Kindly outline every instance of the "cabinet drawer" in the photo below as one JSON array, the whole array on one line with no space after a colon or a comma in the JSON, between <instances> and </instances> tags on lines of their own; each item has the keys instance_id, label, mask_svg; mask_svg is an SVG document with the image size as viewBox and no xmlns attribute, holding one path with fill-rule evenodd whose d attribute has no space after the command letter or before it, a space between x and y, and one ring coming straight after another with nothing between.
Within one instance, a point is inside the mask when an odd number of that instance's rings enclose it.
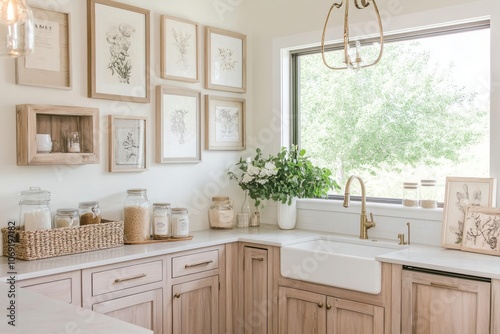
<instances>
[{"instance_id":1,"label":"cabinet drawer","mask_svg":"<svg viewBox=\"0 0 500 334\"><path fill-rule=\"evenodd\" d=\"M96 296L107 293L121 290L146 284L162 281L163 269L162 261L154 261L152 262L144 263L116 268L92 273L91 277L92 283L92 296Z\"/></svg>"},{"instance_id":2,"label":"cabinet drawer","mask_svg":"<svg viewBox=\"0 0 500 334\"><path fill-rule=\"evenodd\" d=\"M193 254L185 255L172 258L172 277L174 278L192 274L214 269L217 269L219 266L219 254L218 250L212 250L210 251L206 251Z\"/></svg>"}]
</instances>

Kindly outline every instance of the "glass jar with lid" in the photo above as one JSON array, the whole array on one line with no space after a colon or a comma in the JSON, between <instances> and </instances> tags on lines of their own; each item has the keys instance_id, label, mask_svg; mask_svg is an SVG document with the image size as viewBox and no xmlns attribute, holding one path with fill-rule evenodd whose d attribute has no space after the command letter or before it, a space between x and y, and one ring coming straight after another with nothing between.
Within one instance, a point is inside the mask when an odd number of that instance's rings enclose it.
<instances>
[{"instance_id":1,"label":"glass jar with lid","mask_svg":"<svg viewBox=\"0 0 500 334\"><path fill-rule=\"evenodd\" d=\"M229 197L220 196L220 197L212 197L212 203L209 209L209 219L210 227L216 229L230 229L234 227L235 213L230 201Z\"/></svg>"},{"instance_id":2,"label":"glass jar with lid","mask_svg":"<svg viewBox=\"0 0 500 334\"><path fill-rule=\"evenodd\" d=\"M171 208L170 203L153 203L153 238L158 240L170 238L171 234L171 220L170 222L171 214Z\"/></svg>"},{"instance_id":3,"label":"glass jar with lid","mask_svg":"<svg viewBox=\"0 0 500 334\"><path fill-rule=\"evenodd\" d=\"M420 206L423 208L437 208L437 193L436 180L428 179L426 180L421 180L420 197Z\"/></svg>"},{"instance_id":4,"label":"glass jar with lid","mask_svg":"<svg viewBox=\"0 0 500 334\"><path fill-rule=\"evenodd\" d=\"M172 238L184 238L189 236L189 223L188 210L184 208L172 208L172 234L171 232Z\"/></svg>"},{"instance_id":5,"label":"glass jar with lid","mask_svg":"<svg viewBox=\"0 0 500 334\"><path fill-rule=\"evenodd\" d=\"M81 225L99 224L101 221L101 213L98 201L89 201L87 202L80 202L79 205L80 224Z\"/></svg>"},{"instance_id":6,"label":"glass jar with lid","mask_svg":"<svg viewBox=\"0 0 500 334\"><path fill-rule=\"evenodd\" d=\"M28 231L51 229L52 225L52 218L49 204L50 202L50 192L43 190L39 187L30 187L30 189L21 192L19 206L20 206L19 227L21 230Z\"/></svg>"},{"instance_id":7,"label":"glass jar with lid","mask_svg":"<svg viewBox=\"0 0 500 334\"><path fill-rule=\"evenodd\" d=\"M80 226L80 220L79 216L78 209L74 209L70 208L71 209L57 209L54 222L54 228L72 227L76 227Z\"/></svg>"},{"instance_id":8,"label":"glass jar with lid","mask_svg":"<svg viewBox=\"0 0 500 334\"><path fill-rule=\"evenodd\" d=\"M151 233L151 204L147 197L147 189L129 189L127 192L127 197L124 202L124 242L128 243L146 241L150 239Z\"/></svg>"},{"instance_id":9,"label":"glass jar with lid","mask_svg":"<svg viewBox=\"0 0 500 334\"><path fill-rule=\"evenodd\" d=\"M403 206L410 207L418 207L419 205L419 184L416 182L405 182L403 185L403 198L402 202Z\"/></svg>"}]
</instances>

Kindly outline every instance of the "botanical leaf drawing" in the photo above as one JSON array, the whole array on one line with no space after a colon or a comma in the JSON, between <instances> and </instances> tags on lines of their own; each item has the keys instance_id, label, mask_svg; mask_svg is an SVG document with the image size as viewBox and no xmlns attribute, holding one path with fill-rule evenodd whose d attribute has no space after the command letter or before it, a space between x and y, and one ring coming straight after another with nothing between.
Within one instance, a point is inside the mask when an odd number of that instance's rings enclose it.
<instances>
[{"instance_id":1,"label":"botanical leaf drawing","mask_svg":"<svg viewBox=\"0 0 500 334\"><path fill-rule=\"evenodd\" d=\"M109 49L110 55L108 67L111 71L112 76L118 75L119 82L129 84L132 71L132 66L129 51L131 44L131 37L135 32L135 28L128 24L124 23L115 26L111 26L106 35L106 39L110 46Z\"/></svg>"},{"instance_id":2,"label":"botanical leaf drawing","mask_svg":"<svg viewBox=\"0 0 500 334\"><path fill-rule=\"evenodd\" d=\"M188 130L187 125L185 120L185 116L189 113L189 111L184 109L177 109L172 112L170 116L171 126L171 131L179 137L179 144L184 144L185 142L185 136Z\"/></svg>"},{"instance_id":3,"label":"botanical leaf drawing","mask_svg":"<svg viewBox=\"0 0 500 334\"><path fill-rule=\"evenodd\" d=\"M218 47L218 54L217 56L219 60L220 68L221 71L226 71L228 72L235 71L238 60L234 60L233 58L233 54L234 52L230 48L226 48Z\"/></svg>"},{"instance_id":4,"label":"botanical leaf drawing","mask_svg":"<svg viewBox=\"0 0 500 334\"><path fill-rule=\"evenodd\" d=\"M458 202L454 202L462 213L465 218L466 208L469 206L479 206L481 202L482 195L480 190L474 191L471 197L469 194L468 185L463 183L463 188L464 192L458 192L458 190L456 194ZM458 221L458 231L455 232L456 238L455 243L460 245L462 243L464 224L464 218L460 218Z\"/></svg>"},{"instance_id":5,"label":"botanical leaf drawing","mask_svg":"<svg viewBox=\"0 0 500 334\"><path fill-rule=\"evenodd\" d=\"M172 34L174 38L174 43L176 47L179 54L179 58L176 62L178 67L185 70L189 67L188 60L188 55L190 46L189 41L192 36L188 31L182 32L177 32L175 28L172 28Z\"/></svg>"},{"instance_id":6,"label":"botanical leaf drawing","mask_svg":"<svg viewBox=\"0 0 500 334\"><path fill-rule=\"evenodd\" d=\"M472 219L473 223L471 227L466 231L465 242L469 247L471 243L475 246L483 248L488 247L492 250L496 250L498 242L498 236L500 233L500 216L496 215L487 215L477 212L472 212L468 219Z\"/></svg>"},{"instance_id":7,"label":"botanical leaf drawing","mask_svg":"<svg viewBox=\"0 0 500 334\"><path fill-rule=\"evenodd\" d=\"M139 133L139 129L134 127L127 127L123 128L117 129L116 135L117 144L118 146L116 152L116 164L135 164L139 156L140 144Z\"/></svg>"},{"instance_id":8,"label":"botanical leaf drawing","mask_svg":"<svg viewBox=\"0 0 500 334\"><path fill-rule=\"evenodd\" d=\"M215 122L216 120L218 136L222 138L231 139L237 139L239 132L239 111L237 108L223 107L218 106L216 109Z\"/></svg>"}]
</instances>

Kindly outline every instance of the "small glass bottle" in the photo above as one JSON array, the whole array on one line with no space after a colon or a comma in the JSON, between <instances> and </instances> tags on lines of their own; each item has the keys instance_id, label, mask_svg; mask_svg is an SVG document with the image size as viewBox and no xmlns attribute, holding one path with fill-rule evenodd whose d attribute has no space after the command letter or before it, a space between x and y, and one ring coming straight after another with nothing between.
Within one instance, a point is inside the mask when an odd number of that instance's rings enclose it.
<instances>
[{"instance_id":1,"label":"small glass bottle","mask_svg":"<svg viewBox=\"0 0 500 334\"><path fill-rule=\"evenodd\" d=\"M430 209L437 208L437 193L436 180L421 180L420 199L420 206L423 208L428 208Z\"/></svg>"},{"instance_id":2,"label":"small glass bottle","mask_svg":"<svg viewBox=\"0 0 500 334\"><path fill-rule=\"evenodd\" d=\"M184 208L172 208L172 238L184 238L189 236L189 223L188 210Z\"/></svg>"},{"instance_id":3,"label":"small glass bottle","mask_svg":"<svg viewBox=\"0 0 500 334\"><path fill-rule=\"evenodd\" d=\"M20 193L20 197L21 199L19 203L20 208L19 219L19 229L26 231L31 231L51 229L52 225L52 218L49 204L50 200L50 192L43 190L39 187L30 187L30 189Z\"/></svg>"},{"instance_id":4,"label":"small glass bottle","mask_svg":"<svg viewBox=\"0 0 500 334\"><path fill-rule=\"evenodd\" d=\"M237 227L240 228L244 228L249 227L250 217L251 216L250 205L248 198L248 191L245 191L245 198L240 211L237 216Z\"/></svg>"},{"instance_id":5,"label":"small glass bottle","mask_svg":"<svg viewBox=\"0 0 500 334\"><path fill-rule=\"evenodd\" d=\"M151 235L151 205L147 197L147 193L146 189L129 189L127 192L127 197L124 203L124 242L137 242L149 240Z\"/></svg>"},{"instance_id":6,"label":"small glass bottle","mask_svg":"<svg viewBox=\"0 0 500 334\"><path fill-rule=\"evenodd\" d=\"M67 139L67 152L70 153L80 153L80 144L79 133L77 132L71 132L68 138Z\"/></svg>"},{"instance_id":7,"label":"small glass bottle","mask_svg":"<svg viewBox=\"0 0 500 334\"><path fill-rule=\"evenodd\" d=\"M70 208L72 209L57 209L54 222L54 228L73 227L79 227L80 225L80 221L79 216L78 209L74 209Z\"/></svg>"},{"instance_id":8,"label":"small glass bottle","mask_svg":"<svg viewBox=\"0 0 500 334\"><path fill-rule=\"evenodd\" d=\"M403 192L403 198L402 202L403 206L410 207L418 207L419 205L419 190L418 183L410 182L405 182L403 186L404 187Z\"/></svg>"},{"instance_id":9,"label":"small glass bottle","mask_svg":"<svg viewBox=\"0 0 500 334\"><path fill-rule=\"evenodd\" d=\"M80 202L79 205L80 225L99 224L101 221L101 214L100 210L99 203L95 201L90 201L86 202Z\"/></svg>"},{"instance_id":10,"label":"small glass bottle","mask_svg":"<svg viewBox=\"0 0 500 334\"><path fill-rule=\"evenodd\" d=\"M170 203L153 203L153 239L160 240L169 238L171 235L170 229L171 231L171 208Z\"/></svg>"},{"instance_id":11,"label":"small glass bottle","mask_svg":"<svg viewBox=\"0 0 500 334\"><path fill-rule=\"evenodd\" d=\"M230 229L234 227L234 219L235 217L234 210L230 202L230 198L221 196L212 198L212 203L209 209L209 219L210 227L216 229Z\"/></svg>"}]
</instances>

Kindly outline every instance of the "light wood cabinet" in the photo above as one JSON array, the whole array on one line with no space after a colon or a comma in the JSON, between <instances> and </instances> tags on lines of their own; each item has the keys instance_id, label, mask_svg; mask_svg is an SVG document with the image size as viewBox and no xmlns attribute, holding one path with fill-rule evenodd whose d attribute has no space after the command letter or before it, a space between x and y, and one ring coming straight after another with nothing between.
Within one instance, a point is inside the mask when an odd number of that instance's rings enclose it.
<instances>
[{"instance_id":1,"label":"light wood cabinet","mask_svg":"<svg viewBox=\"0 0 500 334\"><path fill-rule=\"evenodd\" d=\"M450 334L463 334L470 333L483 334L490 333L490 283L481 281L407 270L402 270L402 316L401 321L402 333L407 334L429 333Z\"/></svg>"},{"instance_id":2,"label":"light wood cabinet","mask_svg":"<svg viewBox=\"0 0 500 334\"><path fill-rule=\"evenodd\" d=\"M156 334L163 334L163 314L166 265L164 257L153 257L146 259L125 262L82 270L82 285L83 307L151 330Z\"/></svg>"},{"instance_id":3,"label":"light wood cabinet","mask_svg":"<svg viewBox=\"0 0 500 334\"><path fill-rule=\"evenodd\" d=\"M79 306L82 306L81 291L81 272L78 270L70 272L23 280L16 282L17 286L21 288L26 288L43 295L52 298L71 304Z\"/></svg>"},{"instance_id":4,"label":"light wood cabinet","mask_svg":"<svg viewBox=\"0 0 500 334\"><path fill-rule=\"evenodd\" d=\"M340 334L349 333L372 334L384 334L384 308L382 307L343 299L298 289L285 287L279 287L279 334L307 333L322 334Z\"/></svg>"}]
</instances>

